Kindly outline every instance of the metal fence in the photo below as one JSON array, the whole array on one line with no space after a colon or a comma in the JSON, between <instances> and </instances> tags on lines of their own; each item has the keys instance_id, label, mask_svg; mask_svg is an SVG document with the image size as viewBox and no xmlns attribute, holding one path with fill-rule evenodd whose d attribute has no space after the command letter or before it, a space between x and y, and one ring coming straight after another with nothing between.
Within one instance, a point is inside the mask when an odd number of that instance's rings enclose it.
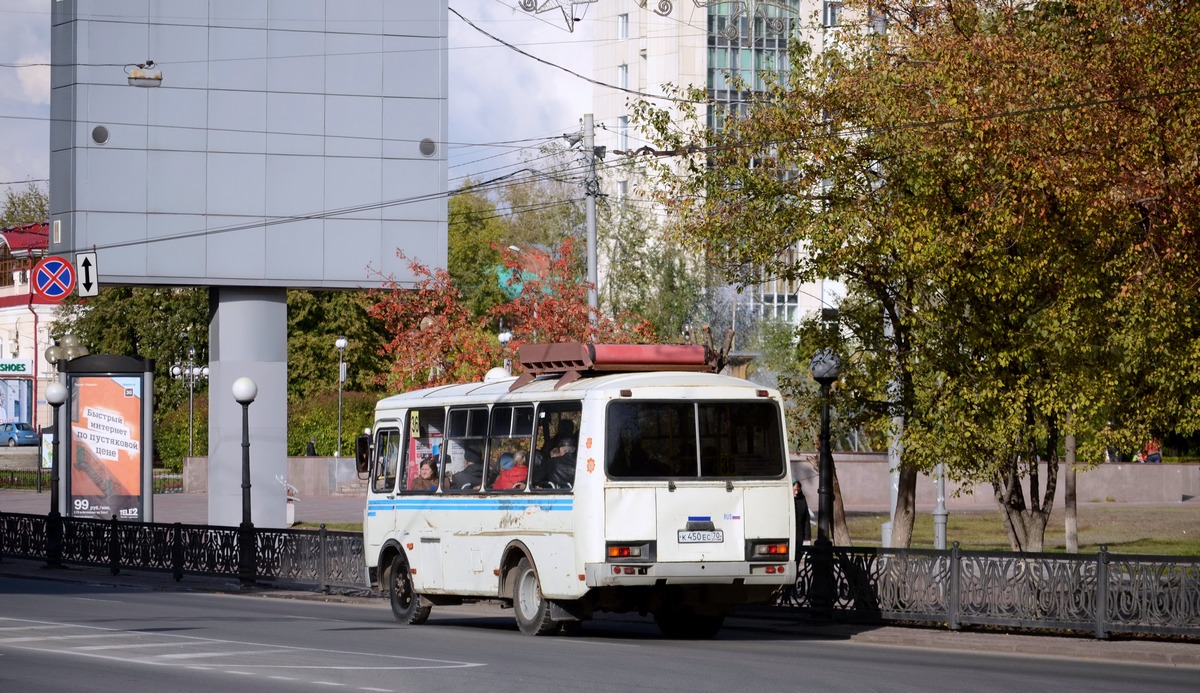
<instances>
[{"instance_id":1,"label":"metal fence","mask_svg":"<svg viewBox=\"0 0 1200 693\"><path fill-rule=\"evenodd\" d=\"M963 551L955 544L951 551L906 549L832 548L833 589L822 591L820 547L802 547L796 587L783 595L781 603L850 620L939 622L954 630L969 624L1088 632L1101 639L1112 633L1141 633L1200 636L1200 558L1110 554L1104 548L1096 555Z\"/></svg>"},{"instance_id":2,"label":"metal fence","mask_svg":"<svg viewBox=\"0 0 1200 693\"><path fill-rule=\"evenodd\" d=\"M240 548L240 528L199 525L128 522L63 517L62 524L61 563L107 566L115 574L123 569L171 572L177 581L188 575L241 577ZM327 590L335 587L365 589L366 583L362 537L359 533L329 531L322 526L320 530L253 529L254 567L253 579L312 586ZM49 518L44 515L0 513L0 555L48 560Z\"/></svg>"},{"instance_id":3,"label":"metal fence","mask_svg":"<svg viewBox=\"0 0 1200 693\"><path fill-rule=\"evenodd\" d=\"M50 470L19 470L7 469L0 471L0 488L19 489L36 489L40 490L44 487L48 491L50 484ZM184 493L183 474L175 472L168 472L164 470L154 470L152 479L153 493L158 494L165 494Z\"/></svg>"}]
</instances>

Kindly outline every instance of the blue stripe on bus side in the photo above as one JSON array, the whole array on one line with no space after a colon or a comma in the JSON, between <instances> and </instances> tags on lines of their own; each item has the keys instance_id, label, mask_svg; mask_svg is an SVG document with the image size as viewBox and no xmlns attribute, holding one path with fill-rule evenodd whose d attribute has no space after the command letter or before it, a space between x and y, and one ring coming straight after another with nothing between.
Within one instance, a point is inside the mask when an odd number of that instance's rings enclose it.
<instances>
[{"instance_id":1,"label":"blue stripe on bus side","mask_svg":"<svg viewBox=\"0 0 1200 693\"><path fill-rule=\"evenodd\" d=\"M573 509L573 499L490 499L428 498L404 498L389 500L372 500L368 502L368 517L380 511L391 510L440 510L523 511L534 506L543 511L569 511Z\"/></svg>"}]
</instances>

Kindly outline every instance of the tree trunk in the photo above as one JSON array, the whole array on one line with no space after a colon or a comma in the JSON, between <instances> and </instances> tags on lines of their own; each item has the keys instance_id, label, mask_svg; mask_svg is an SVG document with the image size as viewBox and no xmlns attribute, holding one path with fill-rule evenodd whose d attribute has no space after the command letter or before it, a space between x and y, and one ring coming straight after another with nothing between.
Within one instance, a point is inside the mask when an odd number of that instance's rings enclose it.
<instances>
[{"instance_id":1,"label":"tree trunk","mask_svg":"<svg viewBox=\"0 0 1200 693\"><path fill-rule=\"evenodd\" d=\"M832 521L832 531L833 535L832 539L834 546L844 546L848 547L853 545L848 528L842 495L840 491L840 487L835 469L833 477L834 505L834 509Z\"/></svg>"},{"instance_id":2,"label":"tree trunk","mask_svg":"<svg viewBox=\"0 0 1200 693\"><path fill-rule=\"evenodd\" d=\"M1078 552L1078 534L1076 488L1076 440L1074 434L1068 434L1065 439L1066 463L1064 486L1065 516L1065 531L1066 551L1073 554Z\"/></svg>"},{"instance_id":3,"label":"tree trunk","mask_svg":"<svg viewBox=\"0 0 1200 693\"><path fill-rule=\"evenodd\" d=\"M899 474L896 508L892 526L891 543L891 548L910 548L915 519L915 504L916 484L918 476L917 471L901 463Z\"/></svg>"}]
</instances>

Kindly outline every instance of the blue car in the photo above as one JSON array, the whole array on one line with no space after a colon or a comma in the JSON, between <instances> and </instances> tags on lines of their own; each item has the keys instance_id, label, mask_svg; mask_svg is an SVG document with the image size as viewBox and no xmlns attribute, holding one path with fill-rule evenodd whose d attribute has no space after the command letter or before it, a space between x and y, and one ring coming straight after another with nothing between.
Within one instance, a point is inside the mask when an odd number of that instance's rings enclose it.
<instances>
[{"instance_id":1,"label":"blue car","mask_svg":"<svg viewBox=\"0 0 1200 693\"><path fill-rule=\"evenodd\" d=\"M37 433L29 423L5 423L0 425L0 445L5 445L10 447L14 447L20 445L39 445L39 437Z\"/></svg>"}]
</instances>

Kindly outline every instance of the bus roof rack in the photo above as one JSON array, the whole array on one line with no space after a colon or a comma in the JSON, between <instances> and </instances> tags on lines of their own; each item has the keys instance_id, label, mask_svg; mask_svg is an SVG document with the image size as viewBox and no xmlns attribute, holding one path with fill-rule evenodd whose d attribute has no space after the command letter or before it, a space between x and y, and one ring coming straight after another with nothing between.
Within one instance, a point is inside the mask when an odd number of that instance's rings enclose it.
<instances>
[{"instance_id":1,"label":"bus roof rack","mask_svg":"<svg viewBox=\"0 0 1200 693\"><path fill-rule=\"evenodd\" d=\"M510 387L510 391L518 389L539 376L559 375L555 389L591 373L608 372L681 371L716 372L720 369L717 354L707 346L688 344L590 344L576 343L531 344L522 346L519 351L519 360L524 372Z\"/></svg>"}]
</instances>

